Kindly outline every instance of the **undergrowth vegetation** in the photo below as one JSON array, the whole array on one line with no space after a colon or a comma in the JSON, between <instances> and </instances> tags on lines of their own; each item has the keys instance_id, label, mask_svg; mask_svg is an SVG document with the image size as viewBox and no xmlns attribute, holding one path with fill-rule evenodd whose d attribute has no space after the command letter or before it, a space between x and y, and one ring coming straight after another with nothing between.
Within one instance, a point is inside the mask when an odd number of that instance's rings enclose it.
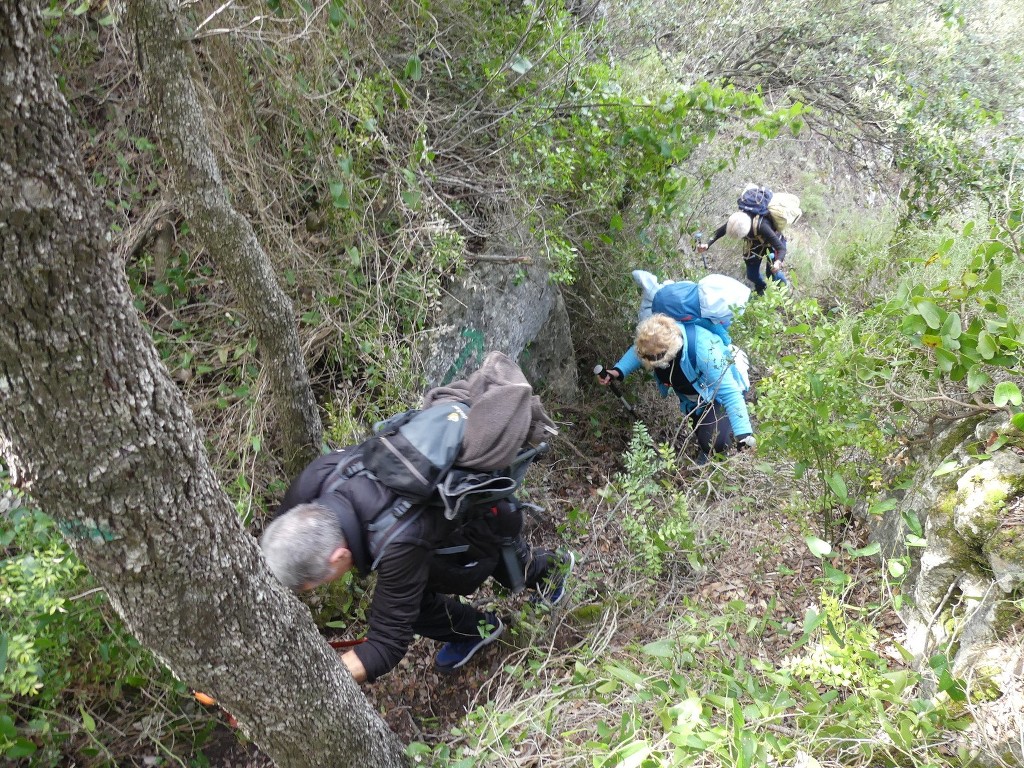
<instances>
[{"instance_id":1,"label":"undergrowth vegetation","mask_svg":"<svg viewBox=\"0 0 1024 768\"><path fill-rule=\"evenodd\" d=\"M439 766L518 765L538 754L556 755L566 764L606 766L903 765L948 765L956 750L950 750L950 734L963 726L963 709L921 694L921 676L909 668L898 644L880 635L873 622L892 609L890 576L863 563L875 551L848 549L835 554L818 538L807 540L821 567L810 578L816 591L804 616L787 616L775 602L740 596L721 602L694 599L689 593L706 568L716 568L722 551L710 546L685 514L685 497L699 504L694 493L681 491L669 446L655 446L641 424L636 426L623 473L603 490L604 503L593 512L592 530L600 532L611 518L623 533L623 545L613 565L593 566L609 583L603 602L589 587L578 588L581 600L564 622L586 627L581 640L557 656L540 636L508 661L492 685L491 702L475 708L452 734L455 743L411 745L408 752L420 762ZM962 683L947 676L944 689L962 702ZM688 537L665 539L666 524L689 530Z\"/></svg>"}]
</instances>

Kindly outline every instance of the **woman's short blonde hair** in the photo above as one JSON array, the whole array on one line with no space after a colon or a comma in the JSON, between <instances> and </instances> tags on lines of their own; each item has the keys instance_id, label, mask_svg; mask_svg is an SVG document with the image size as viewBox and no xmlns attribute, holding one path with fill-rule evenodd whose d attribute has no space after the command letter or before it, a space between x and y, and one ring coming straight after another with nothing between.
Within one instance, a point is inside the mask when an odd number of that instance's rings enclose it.
<instances>
[{"instance_id":1,"label":"woman's short blonde hair","mask_svg":"<svg viewBox=\"0 0 1024 768\"><path fill-rule=\"evenodd\" d=\"M681 331L677 323L668 316L663 314L654 314L639 324L636 331L635 348L641 362L646 369L667 367L679 352L683 344Z\"/></svg>"},{"instance_id":2,"label":"woman's short blonde hair","mask_svg":"<svg viewBox=\"0 0 1024 768\"><path fill-rule=\"evenodd\" d=\"M734 238L740 239L744 238L750 233L753 221L750 216L746 213L742 211L735 211L729 218L726 225L726 234Z\"/></svg>"}]
</instances>

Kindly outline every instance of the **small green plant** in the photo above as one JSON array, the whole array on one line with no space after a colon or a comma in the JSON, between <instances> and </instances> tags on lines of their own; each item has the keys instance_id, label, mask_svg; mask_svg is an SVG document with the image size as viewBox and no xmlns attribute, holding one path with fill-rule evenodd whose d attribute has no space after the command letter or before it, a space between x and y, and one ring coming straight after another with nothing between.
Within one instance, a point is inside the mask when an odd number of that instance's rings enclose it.
<instances>
[{"instance_id":1,"label":"small green plant","mask_svg":"<svg viewBox=\"0 0 1024 768\"><path fill-rule=\"evenodd\" d=\"M838 510L850 507L855 499L870 493L864 481L889 450L889 443L881 428L867 387L849 372L861 353L850 341L850 321L845 318L824 315L814 300L794 300L788 291L770 291L746 310L742 322L742 336L749 341L752 360L763 360L771 372L757 383L758 397L755 412L760 424L759 437L762 452L792 459L797 480L813 470L825 533L831 534Z\"/></svg>"},{"instance_id":2,"label":"small green plant","mask_svg":"<svg viewBox=\"0 0 1024 768\"><path fill-rule=\"evenodd\" d=\"M151 695L158 689L178 687L112 614L101 589L96 589L83 565L67 546L55 522L8 486L5 476L0 476L0 488L15 505L0 517L0 755L10 759L29 758L36 767L66 764L65 744L78 740L82 755L105 755L110 763L117 762L108 746L117 740L118 727L111 727L103 717L116 718L119 703L143 689Z\"/></svg>"},{"instance_id":3,"label":"small green plant","mask_svg":"<svg viewBox=\"0 0 1024 768\"><path fill-rule=\"evenodd\" d=\"M875 647L879 639L877 630L865 623L851 618L838 597L831 590L823 589L820 595L820 613L815 612L811 617L817 626L812 640L800 654L784 659L780 668L788 671L795 677L833 688L855 688L879 687L884 685L883 673L888 671Z\"/></svg>"},{"instance_id":4,"label":"small green plant","mask_svg":"<svg viewBox=\"0 0 1024 768\"><path fill-rule=\"evenodd\" d=\"M655 445L645 426L637 422L625 458L625 471L616 477L607 492L609 496L619 499L618 519L625 537L625 546L632 554L631 567L651 578L657 578L667 566L681 556L695 569L702 565L695 548L694 528L690 520L685 497L668 486L677 469L674 452L669 444Z\"/></svg>"}]
</instances>

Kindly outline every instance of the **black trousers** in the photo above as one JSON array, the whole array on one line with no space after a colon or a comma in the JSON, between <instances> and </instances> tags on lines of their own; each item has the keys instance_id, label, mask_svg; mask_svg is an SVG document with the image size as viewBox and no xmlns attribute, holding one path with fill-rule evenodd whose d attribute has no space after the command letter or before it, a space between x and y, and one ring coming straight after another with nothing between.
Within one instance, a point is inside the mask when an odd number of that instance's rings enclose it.
<instances>
[{"instance_id":1,"label":"black trousers","mask_svg":"<svg viewBox=\"0 0 1024 768\"><path fill-rule=\"evenodd\" d=\"M690 412L689 418L694 428L700 452L706 456L712 453L723 453L732 445L734 437L731 423L723 406L714 400L709 406Z\"/></svg>"},{"instance_id":2,"label":"black trousers","mask_svg":"<svg viewBox=\"0 0 1024 768\"><path fill-rule=\"evenodd\" d=\"M417 634L440 642L461 641L480 637L479 625L486 620L485 614L454 596L428 591L423 596L419 615L414 625L414 630ZM519 536L514 541L517 564L522 570L519 575L525 576L525 588L535 588L545 577L548 571L557 561L557 554L547 549L531 549L523 537ZM481 579L478 574L474 579L480 587L490 576L507 588L513 588L515 581L506 564L499 559L493 570Z\"/></svg>"}]
</instances>

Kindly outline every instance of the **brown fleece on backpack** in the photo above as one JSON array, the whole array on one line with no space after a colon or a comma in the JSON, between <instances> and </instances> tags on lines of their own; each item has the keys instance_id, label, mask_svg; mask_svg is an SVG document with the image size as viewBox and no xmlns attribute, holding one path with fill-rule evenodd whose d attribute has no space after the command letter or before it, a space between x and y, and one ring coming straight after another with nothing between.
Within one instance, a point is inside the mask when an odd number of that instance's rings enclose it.
<instances>
[{"instance_id":1,"label":"brown fleece on backpack","mask_svg":"<svg viewBox=\"0 0 1024 768\"><path fill-rule=\"evenodd\" d=\"M462 446L457 465L487 471L507 468L523 445L540 443L546 435L558 433L553 423L544 410L539 397L535 396L531 386L517 364L501 352L493 351L486 356L480 368L466 379L429 390L424 397L424 408L443 402L457 401L468 404L470 409Z\"/></svg>"}]
</instances>

